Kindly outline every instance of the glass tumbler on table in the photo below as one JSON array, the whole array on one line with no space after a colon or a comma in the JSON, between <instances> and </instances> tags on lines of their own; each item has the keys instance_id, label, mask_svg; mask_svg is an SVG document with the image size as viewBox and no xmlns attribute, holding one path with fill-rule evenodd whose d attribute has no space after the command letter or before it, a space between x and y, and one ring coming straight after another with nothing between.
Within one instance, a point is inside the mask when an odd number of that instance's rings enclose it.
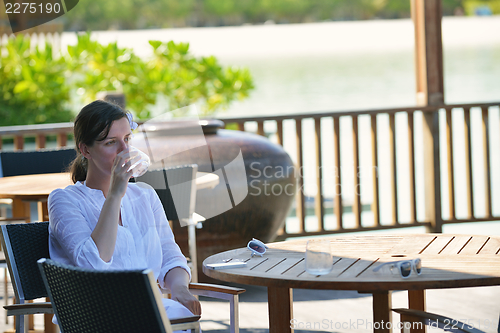
<instances>
[{"instance_id":1,"label":"glass tumbler on table","mask_svg":"<svg viewBox=\"0 0 500 333\"><path fill-rule=\"evenodd\" d=\"M331 252L330 240L318 239L307 241L305 258L306 270L309 274L316 275L323 275L327 274L332 270L333 266L333 258Z\"/></svg>"},{"instance_id":2,"label":"glass tumbler on table","mask_svg":"<svg viewBox=\"0 0 500 333\"><path fill-rule=\"evenodd\" d=\"M133 170L133 175L131 175L135 178L142 176L148 169L150 165L150 160L149 156L140 150L135 147L131 146L129 146L129 151L133 160L138 154L141 158L133 164L129 169L128 171Z\"/></svg>"}]
</instances>

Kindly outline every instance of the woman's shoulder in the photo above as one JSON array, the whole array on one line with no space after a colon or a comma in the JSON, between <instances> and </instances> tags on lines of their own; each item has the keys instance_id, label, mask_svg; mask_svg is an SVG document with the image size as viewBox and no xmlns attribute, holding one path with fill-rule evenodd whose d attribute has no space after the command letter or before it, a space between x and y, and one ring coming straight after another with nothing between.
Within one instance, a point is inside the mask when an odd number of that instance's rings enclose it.
<instances>
[{"instance_id":1,"label":"woman's shoulder","mask_svg":"<svg viewBox=\"0 0 500 333\"><path fill-rule=\"evenodd\" d=\"M81 187L83 187L82 183L77 182L76 184L67 186L68 187L63 188L59 188L54 190L49 194L48 201L51 202L55 201L61 198L70 199L70 198L74 198L76 199L82 196L82 191Z\"/></svg>"}]
</instances>

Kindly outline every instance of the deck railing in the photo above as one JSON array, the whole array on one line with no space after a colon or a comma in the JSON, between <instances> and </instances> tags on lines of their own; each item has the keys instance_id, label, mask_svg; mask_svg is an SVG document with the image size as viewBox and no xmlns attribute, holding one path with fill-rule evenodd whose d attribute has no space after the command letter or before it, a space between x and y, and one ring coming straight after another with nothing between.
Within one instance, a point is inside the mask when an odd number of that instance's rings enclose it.
<instances>
[{"instance_id":1,"label":"deck railing","mask_svg":"<svg viewBox=\"0 0 500 333\"><path fill-rule=\"evenodd\" d=\"M296 218L290 217L278 238L371 230L425 226L429 231L442 232L442 224L500 220L500 211L494 211L493 200L500 200L500 177L492 178L491 170L500 168L500 102L400 108L237 118L222 118L227 127L236 125L239 130L264 135L283 147L293 159L298 173L298 188L294 210ZM47 136L57 135L57 147L65 147L72 132L72 123L0 127L0 151L2 147L2 139L13 138L15 150L23 150L26 137L35 137L36 149L45 148ZM315 211L308 215L308 209Z\"/></svg>"},{"instance_id":2,"label":"deck railing","mask_svg":"<svg viewBox=\"0 0 500 333\"><path fill-rule=\"evenodd\" d=\"M314 218L307 222L306 195L302 190L297 191L295 208L298 225L292 232L286 225L279 238L370 230L425 226L429 231L442 232L442 224L451 223L500 220L500 214L494 215L492 208L492 189L500 191L499 178L493 185L491 176L492 162L498 169L500 156L498 131L500 123L498 119L500 102L485 103L335 112L241 118L221 118L227 125L236 124L240 131L250 131L270 137L293 156L297 169L302 170L308 163L313 165L315 182L314 201ZM325 191L328 187L333 188L333 223L325 223ZM333 174L326 178L325 153L333 157ZM474 192L476 182L482 184L483 194ZM351 151L350 161L343 161L346 148ZM299 189L303 189L304 177L299 173ZM473 147L479 151L480 158L472 158ZM307 137L303 128L308 120L310 129ZM348 179L341 174L350 169L352 178ZM457 209L456 199L465 205ZM343 193L346 187L351 189L348 196ZM352 211L348 222L346 218L348 210ZM480 202L484 202L484 209L478 209ZM325 135L325 127L332 135ZM457 165L460 172L459 178L456 173ZM367 196L363 188L372 193ZM285 138L292 141L288 146Z\"/></svg>"}]
</instances>

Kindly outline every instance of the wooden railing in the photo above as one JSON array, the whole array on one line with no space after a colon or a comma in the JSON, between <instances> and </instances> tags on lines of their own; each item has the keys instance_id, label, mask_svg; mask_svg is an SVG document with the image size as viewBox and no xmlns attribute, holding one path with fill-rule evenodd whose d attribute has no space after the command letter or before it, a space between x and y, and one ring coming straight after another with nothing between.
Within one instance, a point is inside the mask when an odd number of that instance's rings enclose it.
<instances>
[{"instance_id":1,"label":"wooden railing","mask_svg":"<svg viewBox=\"0 0 500 333\"><path fill-rule=\"evenodd\" d=\"M13 139L14 146L14 150L23 150L25 146L25 139L35 137L36 149L46 148L46 142L48 136L56 135L57 147L65 147L67 144L68 136L73 133L73 123L56 123L54 124L26 125L14 126L8 126L0 127L0 151L3 147L3 139L8 138Z\"/></svg>"},{"instance_id":2,"label":"wooden railing","mask_svg":"<svg viewBox=\"0 0 500 333\"><path fill-rule=\"evenodd\" d=\"M370 230L424 226L430 231L441 232L443 224L450 223L500 220L500 216L493 216L491 171L492 155L497 159L500 155L497 136L494 146L498 149L491 150L491 129L496 132L499 128L498 115L500 102L487 103L398 108L356 111L301 114L244 118L221 118L227 125L236 124L238 129L270 137L276 143L286 147L285 137L294 142L285 149L294 157L296 168L302 169L306 160L314 164L316 189L314 196L314 221L306 223L306 196L303 190L297 191L295 209L299 226L291 233L286 225L279 238ZM476 149L481 149L484 170L473 170L472 142L478 133L470 127L473 113L482 119L481 132L482 144L475 144ZM484 174L484 212L481 217L475 213L473 177ZM327 227L325 220L324 186L334 187L333 205L334 227ZM467 209L465 216L457 217L455 199L458 195L456 184L465 184L465 201ZM342 150L352 145L352 157L352 168L354 177L347 182L342 175L347 165L342 159ZM314 123L314 129L308 134L313 136L314 147L308 146L308 151L314 151L314 158L305 158L304 143L307 139L303 127L307 119ZM327 185L324 180L325 151L333 155L335 175ZM352 197L347 199L342 190L346 186L355 189L372 188L372 199L363 205L361 191L355 191ZM371 178L363 179L360 171L362 158L371 162ZM326 122L333 131L332 141L325 143L324 127ZM457 163L465 166L465 178L457 178L454 167ZM389 211L384 221L381 217L383 212L381 205L382 198L389 202ZM382 164L388 169L389 175L381 185L379 172ZM370 151L361 151L361 139L369 142ZM351 209L353 222L347 226L345 213ZM442 197L445 193L447 210L441 215ZM456 154L465 150L464 160L460 163ZM462 116L464 132L458 133L459 121ZM302 190L304 183L303 176L298 178L298 188ZM289 122L288 130L295 133L284 133L285 122ZM343 118L349 118L351 125L341 124ZM496 122L491 124L490 115L494 111ZM440 161L441 150L446 152L446 159ZM417 171L424 176L417 184ZM445 128L446 133L440 137L439 128ZM397 150L404 150L406 156L397 155ZM343 131L349 131L351 136L342 135ZM465 141L463 146L456 144L461 140ZM271 131L265 131L265 127L273 127ZM417 196L418 185L422 194ZM423 148L416 152L417 145ZM416 127L417 118L421 126ZM400 210L404 208L405 218ZM311 230L311 225L316 226L315 230ZM382 162L381 154L386 155ZM364 127L360 129L362 119ZM368 210L371 214L362 214Z\"/></svg>"},{"instance_id":3,"label":"wooden railing","mask_svg":"<svg viewBox=\"0 0 500 333\"><path fill-rule=\"evenodd\" d=\"M289 219L279 238L371 230L425 226L429 231L442 232L442 224L500 220L500 214L494 214L492 197L496 189L500 194L500 178L493 184L491 169L500 167L499 118L500 102L485 103L335 112L239 118L221 118L228 127L236 127L240 130L267 136L276 143L283 146L293 159L297 170L315 169L313 180L299 173L295 207L295 220ZM3 139L14 139L14 150L23 150L26 137L34 137L37 150L46 147L46 137L56 135L58 148L66 146L73 129L71 123L0 127L0 151ZM314 198L314 214L308 214L307 191L303 189L315 183ZM474 190L480 182L484 186L483 194ZM360 170L364 167L370 170L367 177ZM330 163L333 174L325 171ZM347 173L353 173L352 178L346 179ZM344 158L348 150L352 157ZM480 207L476 202L484 202L484 207ZM311 141L315 149L308 148ZM330 200L334 207L328 207Z\"/></svg>"}]
</instances>

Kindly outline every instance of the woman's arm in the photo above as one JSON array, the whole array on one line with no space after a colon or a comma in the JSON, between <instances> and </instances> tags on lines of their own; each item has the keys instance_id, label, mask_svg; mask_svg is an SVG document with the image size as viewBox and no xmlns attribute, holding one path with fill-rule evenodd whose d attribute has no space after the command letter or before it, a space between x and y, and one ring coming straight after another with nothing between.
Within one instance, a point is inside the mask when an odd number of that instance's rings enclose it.
<instances>
[{"instance_id":1,"label":"woman's arm","mask_svg":"<svg viewBox=\"0 0 500 333\"><path fill-rule=\"evenodd\" d=\"M92 231L91 236L98 249L100 258L105 262L109 262L113 255L116 242L118 223L120 216L121 197L113 195L115 196L108 196L104 203L95 229Z\"/></svg>"},{"instance_id":2,"label":"woman's arm","mask_svg":"<svg viewBox=\"0 0 500 333\"><path fill-rule=\"evenodd\" d=\"M104 270L109 268L109 263L102 260L99 254L99 251L91 235L97 221L92 222L92 216L98 216L99 211L93 212L93 200L85 194L76 188L84 185L74 185L66 189L56 189L50 195L48 200L49 212L49 234L50 232L49 244L50 256L55 260L71 265L81 267Z\"/></svg>"},{"instance_id":3,"label":"woman's arm","mask_svg":"<svg viewBox=\"0 0 500 333\"><path fill-rule=\"evenodd\" d=\"M149 197L148 201L151 205L158 234L161 241L162 253L162 267L159 274L158 279L161 288L165 289L169 289L172 295L172 299L176 300L190 310L194 315L201 315L201 306L198 300L189 292L190 272L186 259L175 241L174 236L167 220L166 215L160 200L156 193L153 189L148 189Z\"/></svg>"},{"instance_id":4,"label":"woman's arm","mask_svg":"<svg viewBox=\"0 0 500 333\"><path fill-rule=\"evenodd\" d=\"M199 301L189 292L189 275L184 269L179 267L175 267L168 272L165 277L165 285L170 290L173 300L177 301L183 305L188 309L195 315L201 315L201 305Z\"/></svg>"},{"instance_id":5,"label":"woman's arm","mask_svg":"<svg viewBox=\"0 0 500 333\"><path fill-rule=\"evenodd\" d=\"M132 171L127 171L131 165L131 161L126 161L131 157L128 148L118 154L115 159L111 173L109 188L106 194L106 199L104 203L96 226L91 235L99 251L99 255L104 262L109 262L113 255L117 237L117 232L120 216L120 212L121 200L127 189L129 179L132 175Z\"/></svg>"}]
</instances>

